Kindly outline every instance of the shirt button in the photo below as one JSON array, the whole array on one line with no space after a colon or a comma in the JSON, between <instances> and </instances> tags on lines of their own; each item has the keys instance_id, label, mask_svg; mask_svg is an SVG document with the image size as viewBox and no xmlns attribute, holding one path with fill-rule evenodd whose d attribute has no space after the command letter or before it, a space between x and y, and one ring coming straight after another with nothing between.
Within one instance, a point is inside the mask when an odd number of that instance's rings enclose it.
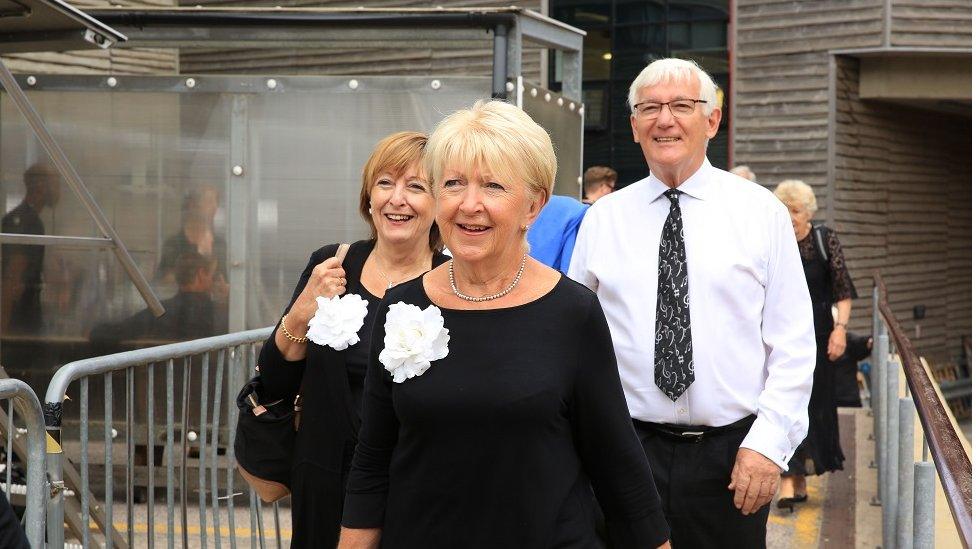
<instances>
[{"instance_id":1,"label":"shirt button","mask_svg":"<svg viewBox=\"0 0 976 549\"><path fill-rule=\"evenodd\" d=\"M678 412L682 414L684 414L686 411L686 409L684 408L679 408Z\"/></svg>"}]
</instances>

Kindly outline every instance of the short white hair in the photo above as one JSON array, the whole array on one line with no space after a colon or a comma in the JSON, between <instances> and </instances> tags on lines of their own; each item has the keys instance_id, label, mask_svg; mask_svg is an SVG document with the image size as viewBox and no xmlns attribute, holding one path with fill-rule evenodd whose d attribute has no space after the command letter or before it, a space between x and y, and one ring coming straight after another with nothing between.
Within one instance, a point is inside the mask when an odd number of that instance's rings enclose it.
<instances>
[{"instance_id":1,"label":"short white hair","mask_svg":"<svg viewBox=\"0 0 976 549\"><path fill-rule=\"evenodd\" d=\"M712 78L693 61L676 58L667 58L654 61L642 70L630 86L628 97L628 106L632 111L638 100L638 95L641 89L650 86L654 86L663 82L667 83L689 81L698 81L700 85L699 99L707 101L702 110L705 116L710 115L714 108L719 107L718 102L717 87Z\"/></svg>"},{"instance_id":2,"label":"short white hair","mask_svg":"<svg viewBox=\"0 0 976 549\"><path fill-rule=\"evenodd\" d=\"M729 171L733 174L753 182L757 182L757 176L751 169L748 165L738 165Z\"/></svg>"},{"instance_id":3,"label":"short white hair","mask_svg":"<svg viewBox=\"0 0 976 549\"><path fill-rule=\"evenodd\" d=\"M778 184L774 191L774 195L782 201L787 206L795 206L804 208L812 216L818 208L816 196L811 186L800 180L784 180Z\"/></svg>"}]
</instances>

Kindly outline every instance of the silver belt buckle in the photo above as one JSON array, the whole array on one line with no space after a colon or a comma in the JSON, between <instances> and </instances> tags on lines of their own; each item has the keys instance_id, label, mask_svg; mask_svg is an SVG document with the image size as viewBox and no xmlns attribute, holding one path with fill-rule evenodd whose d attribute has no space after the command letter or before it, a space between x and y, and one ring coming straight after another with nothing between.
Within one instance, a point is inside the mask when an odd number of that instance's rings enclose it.
<instances>
[{"instance_id":1,"label":"silver belt buckle","mask_svg":"<svg viewBox=\"0 0 976 549\"><path fill-rule=\"evenodd\" d=\"M680 433L680 437L691 439L696 443L701 442L704 437L704 431L685 431Z\"/></svg>"}]
</instances>

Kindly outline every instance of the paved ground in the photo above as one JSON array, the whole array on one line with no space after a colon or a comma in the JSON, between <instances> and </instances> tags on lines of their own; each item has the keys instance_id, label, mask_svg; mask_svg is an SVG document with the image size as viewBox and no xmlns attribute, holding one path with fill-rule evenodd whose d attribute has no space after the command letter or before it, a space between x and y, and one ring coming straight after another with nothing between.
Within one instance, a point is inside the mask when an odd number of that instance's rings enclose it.
<instances>
[{"instance_id":1,"label":"paved ground","mask_svg":"<svg viewBox=\"0 0 976 549\"><path fill-rule=\"evenodd\" d=\"M808 478L808 502L796 507L794 512L772 508L768 522L767 543L771 549L788 548L808 549L817 548L845 548L873 549L880 545L880 508L869 504L876 489L876 470L869 468L874 453L872 441L866 438L872 427L872 420L865 409L841 409L839 413L842 446L846 457L845 470Z\"/></svg>"}]
</instances>

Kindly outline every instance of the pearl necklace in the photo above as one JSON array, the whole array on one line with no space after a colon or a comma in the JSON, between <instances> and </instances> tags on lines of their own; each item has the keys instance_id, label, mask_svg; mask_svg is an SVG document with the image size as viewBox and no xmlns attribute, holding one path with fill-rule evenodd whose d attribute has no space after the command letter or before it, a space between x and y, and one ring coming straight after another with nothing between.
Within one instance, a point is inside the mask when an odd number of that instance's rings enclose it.
<instances>
[{"instance_id":1,"label":"pearl necklace","mask_svg":"<svg viewBox=\"0 0 976 549\"><path fill-rule=\"evenodd\" d=\"M454 271L454 260L450 259L448 271L451 288L456 296L461 299L472 302L482 302L496 299L505 296L513 290L519 282L524 271L527 258L527 254L522 257L520 266L512 283L505 289L495 294L478 297L471 296L461 293L457 286Z\"/></svg>"}]
</instances>

